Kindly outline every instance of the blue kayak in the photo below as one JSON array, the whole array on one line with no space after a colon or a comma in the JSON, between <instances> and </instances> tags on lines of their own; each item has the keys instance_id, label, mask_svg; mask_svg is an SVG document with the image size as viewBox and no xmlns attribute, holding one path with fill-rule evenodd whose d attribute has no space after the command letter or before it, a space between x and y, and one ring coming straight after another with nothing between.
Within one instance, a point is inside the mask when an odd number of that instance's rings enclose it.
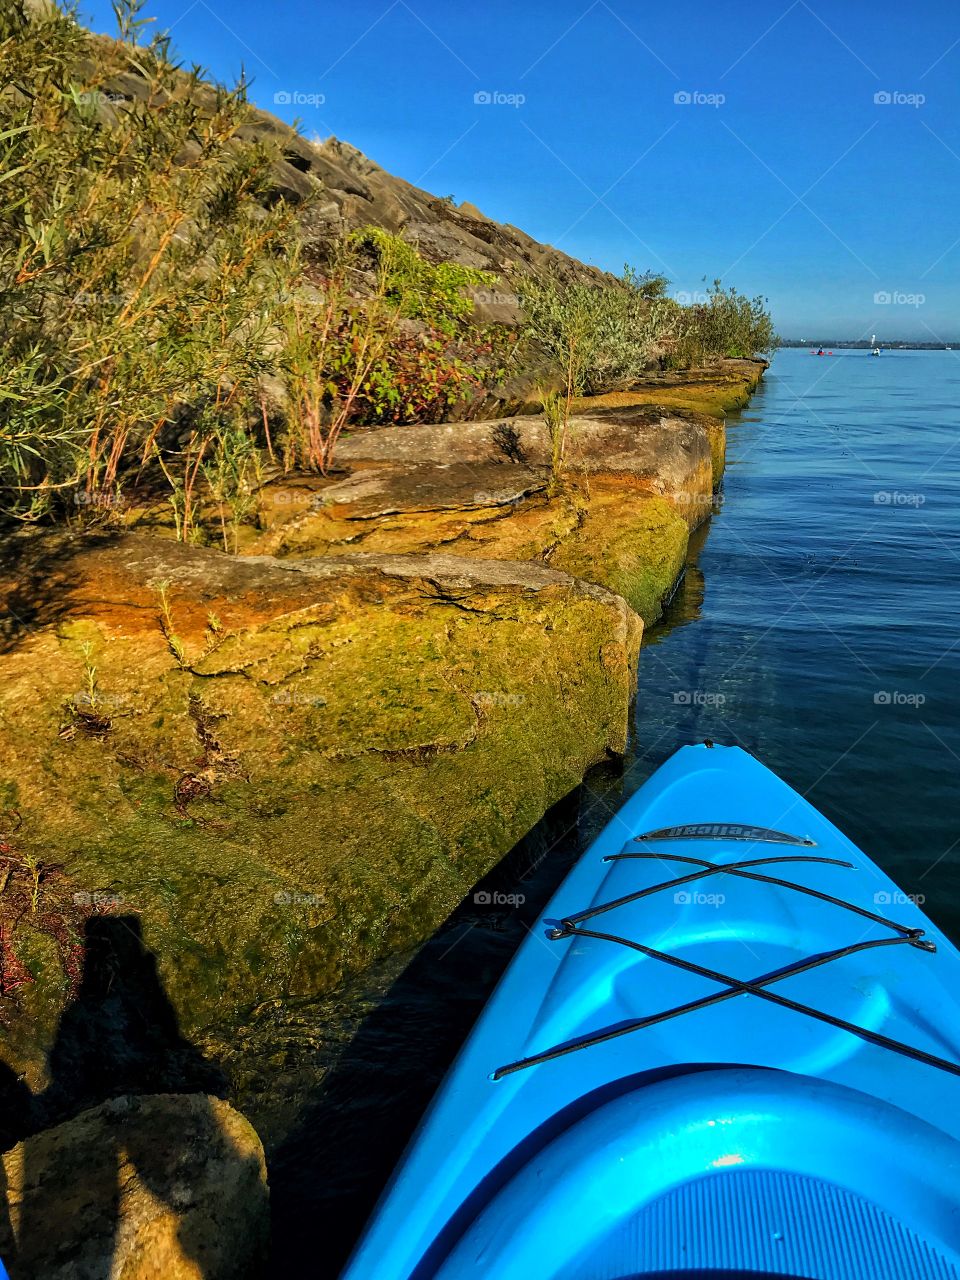
<instances>
[{"instance_id":1,"label":"blue kayak","mask_svg":"<svg viewBox=\"0 0 960 1280\"><path fill-rule=\"evenodd\" d=\"M801 1277L805 1280L960 1280L960 953L880 869L798 794L743 750L703 745L680 749L622 808L575 866L520 949L431 1105L345 1272L346 1280L621 1280L639 1277Z\"/></svg>"}]
</instances>

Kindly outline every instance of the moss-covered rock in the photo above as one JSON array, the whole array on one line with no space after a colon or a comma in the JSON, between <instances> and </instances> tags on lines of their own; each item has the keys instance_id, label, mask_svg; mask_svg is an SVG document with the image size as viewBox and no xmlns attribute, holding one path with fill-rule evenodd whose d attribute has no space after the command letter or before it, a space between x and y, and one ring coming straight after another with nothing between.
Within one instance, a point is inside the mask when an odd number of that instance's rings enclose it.
<instances>
[{"instance_id":1,"label":"moss-covered rock","mask_svg":"<svg viewBox=\"0 0 960 1280\"><path fill-rule=\"evenodd\" d=\"M541 417L419 427L415 432L392 429L358 432L343 442L337 459L342 473L325 480L278 482L263 491L264 532L248 537L244 550L287 556L327 555L360 549L378 553L444 551L463 556L547 563L621 594L648 624L657 618L683 564L688 532L709 514L712 495L722 473L723 421L689 411L675 412L648 405L598 406L570 420L563 469L558 477L551 472L551 437Z\"/></svg>"},{"instance_id":2,"label":"moss-covered rock","mask_svg":"<svg viewBox=\"0 0 960 1280\"><path fill-rule=\"evenodd\" d=\"M553 475L551 439L542 415L477 422L354 431L339 442L336 470L329 476L275 476L258 494L257 526L238 530L237 548L242 555L324 556L356 551L405 554L438 551L487 559L530 560L572 570L584 578L622 594L648 625L659 617L685 559L684 525L693 530L710 514L725 465L725 411L742 406L767 367L763 361L724 360L702 370L654 374L630 390L575 401L562 474ZM126 525L158 532L171 518L154 503L127 511ZM212 508L200 514L200 525L219 541L221 514Z\"/></svg>"},{"instance_id":3,"label":"moss-covered rock","mask_svg":"<svg viewBox=\"0 0 960 1280\"><path fill-rule=\"evenodd\" d=\"M560 543L550 561L552 565L574 575L603 583L628 601L646 623L655 621L661 614L664 601L670 594L683 568L689 536L689 526L672 503L662 498L645 497L630 505L629 513L624 511L624 495L621 487L604 480L591 486L590 501L574 534Z\"/></svg>"},{"instance_id":4,"label":"moss-covered rock","mask_svg":"<svg viewBox=\"0 0 960 1280\"><path fill-rule=\"evenodd\" d=\"M12 621L0 661L0 782L19 810L0 851L9 874L0 903L8 950L31 969L18 995L31 1018L7 1014L6 1055L20 1071L34 1065L69 989L64 969L83 914L120 910L141 916L145 943L158 955L161 979L188 1033L225 1018L263 997L323 991L371 959L427 935L483 873L600 759L623 749L642 624L619 596L546 566L444 556L368 556L310 559L236 558L163 540L127 534L118 538L30 536L17 540L2 585ZM29 866L44 868L32 905ZM57 944L36 948L38 930Z\"/></svg>"},{"instance_id":5,"label":"moss-covered rock","mask_svg":"<svg viewBox=\"0 0 960 1280\"><path fill-rule=\"evenodd\" d=\"M705 368L646 375L643 384L630 389L576 400L572 408L578 413L600 407L623 408L644 404L661 406L665 409L693 411L722 419L724 415L744 408L759 384L768 362L761 359L731 359L714 360Z\"/></svg>"}]
</instances>

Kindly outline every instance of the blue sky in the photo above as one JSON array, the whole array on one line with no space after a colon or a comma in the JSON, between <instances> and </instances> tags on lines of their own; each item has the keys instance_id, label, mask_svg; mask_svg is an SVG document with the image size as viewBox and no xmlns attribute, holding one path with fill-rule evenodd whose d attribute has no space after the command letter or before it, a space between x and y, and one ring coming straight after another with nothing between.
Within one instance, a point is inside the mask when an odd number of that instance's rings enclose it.
<instances>
[{"instance_id":1,"label":"blue sky","mask_svg":"<svg viewBox=\"0 0 960 1280\"><path fill-rule=\"evenodd\" d=\"M666 272L673 292L694 293L714 278L769 298L780 332L789 337L881 335L960 340L960 7L955 1L826 0L678 0L661 4L598 0L357 0L320 3L303 0L156 0L146 10L172 35L177 54L229 82L245 67L256 103L302 125L307 136L335 134L357 146L385 168L440 195L451 194L586 261L617 271L625 263ZM109 0L82 0L81 14L97 31L112 29Z\"/></svg>"}]
</instances>

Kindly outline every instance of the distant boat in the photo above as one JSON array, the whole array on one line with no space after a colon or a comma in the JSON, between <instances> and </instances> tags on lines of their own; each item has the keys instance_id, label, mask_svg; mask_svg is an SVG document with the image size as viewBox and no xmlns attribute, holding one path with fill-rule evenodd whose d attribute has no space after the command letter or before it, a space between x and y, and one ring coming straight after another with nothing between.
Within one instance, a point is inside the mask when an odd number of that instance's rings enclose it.
<instances>
[{"instance_id":1,"label":"distant boat","mask_svg":"<svg viewBox=\"0 0 960 1280\"><path fill-rule=\"evenodd\" d=\"M881 356L881 350L879 347L875 347L868 353L872 356Z\"/></svg>"}]
</instances>

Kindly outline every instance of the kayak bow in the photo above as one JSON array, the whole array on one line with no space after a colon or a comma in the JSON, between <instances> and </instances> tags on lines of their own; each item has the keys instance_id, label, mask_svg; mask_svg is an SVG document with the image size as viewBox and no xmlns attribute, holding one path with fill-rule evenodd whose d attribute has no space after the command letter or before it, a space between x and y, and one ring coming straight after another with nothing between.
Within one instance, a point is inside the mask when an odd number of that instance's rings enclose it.
<instances>
[{"instance_id":1,"label":"kayak bow","mask_svg":"<svg viewBox=\"0 0 960 1280\"><path fill-rule=\"evenodd\" d=\"M910 898L804 799L741 749L704 745L680 750L626 803L574 867L508 969L424 1119L347 1268L345 1280L495 1280L774 1276L835 1280L960 1279L960 955Z\"/></svg>"}]
</instances>

